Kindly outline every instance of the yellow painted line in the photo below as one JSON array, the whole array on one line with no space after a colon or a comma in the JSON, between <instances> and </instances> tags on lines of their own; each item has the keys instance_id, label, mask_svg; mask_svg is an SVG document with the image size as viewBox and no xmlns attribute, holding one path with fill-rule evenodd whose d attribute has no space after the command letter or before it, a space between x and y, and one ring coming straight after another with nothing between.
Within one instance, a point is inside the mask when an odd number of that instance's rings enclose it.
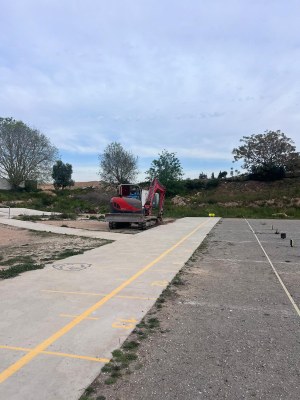
<instances>
[{"instance_id":1,"label":"yellow painted line","mask_svg":"<svg viewBox=\"0 0 300 400\"><path fill-rule=\"evenodd\" d=\"M105 358L100 358L87 356L75 355L67 353L54 352L48 351L42 351L41 353L49 355L72 358L77 359L82 359L84 360L97 362L106 363L110 361L109 359Z\"/></svg>"},{"instance_id":2,"label":"yellow painted line","mask_svg":"<svg viewBox=\"0 0 300 400\"><path fill-rule=\"evenodd\" d=\"M76 315L62 314L58 315L61 317L73 318L77 317ZM99 320L99 318L95 317L88 317L85 319L92 320Z\"/></svg>"},{"instance_id":3,"label":"yellow painted line","mask_svg":"<svg viewBox=\"0 0 300 400\"><path fill-rule=\"evenodd\" d=\"M125 288L128 286L153 266L165 257L200 229L204 225L211 221L208 219L200 224L188 234L178 241L178 242L162 253L152 261L142 268L128 279L97 302L67 324L38 345L6 369L0 374L0 383L2 383L12 375L18 371L41 353L47 348L71 330L95 311L101 307Z\"/></svg>"},{"instance_id":4,"label":"yellow painted line","mask_svg":"<svg viewBox=\"0 0 300 400\"><path fill-rule=\"evenodd\" d=\"M268 261L271 266L273 271L286 294L294 308L299 317L300 317L300 310L298 306L295 302L281 278L273 264L265 250L258 238L249 222L245 219L256 239L266 257Z\"/></svg>"},{"instance_id":5,"label":"yellow painted line","mask_svg":"<svg viewBox=\"0 0 300 400\"><path fill-rule=\"evenodd\" d=\"M65 291L53 290L48 290L44 289L46 290L40 290L43 292L55 293L68 294L84 295L89 296L105 296L105 295L100 293L82 292Z\"/></svg>"},{"instance_id":6,"label":"yellow painted line","mask_svg":"<svg viewBox=\"0 0 300 400\"><path fill-rule=\"evenodd\" d=\"M72 354L59 352L43 351L42 350L41 354L53 355L56 356L69 358L80 359L97 362L106 363L110 361L109 359L105 358L99 358L87 356L83 356ZM0 349L5 349L17 351L29 352L32 350L28 348L10 346L6 346L0 345Z\"/></svg>"},{"instance_id":7,"label":"yellow painted line","mask_svg":"<svg viewBox=\"0 0 300 400\"><path fill-rule=\"evenodd\" d=\"M71 292L52 290L40 290L43 292L48 292L66 294L84 295L89 296L106 296L105 294L97 293L76 292ZM156 298L148 297L137 296L123 295L117 295L116 298L138 299L143 300L156 300Z\"/></svg>"},{"instance_id":8,"label":"yellow painted line","mask_svg":"<svg viewBox=\"0 0 300 400\"><path fill-rule=\"evenodd\" d=\"M0 345L0 349L5 349L19 351L27 352L31 350L30 349L21 347L17 347L11 346Z\"/></svg>"}]
</instances>

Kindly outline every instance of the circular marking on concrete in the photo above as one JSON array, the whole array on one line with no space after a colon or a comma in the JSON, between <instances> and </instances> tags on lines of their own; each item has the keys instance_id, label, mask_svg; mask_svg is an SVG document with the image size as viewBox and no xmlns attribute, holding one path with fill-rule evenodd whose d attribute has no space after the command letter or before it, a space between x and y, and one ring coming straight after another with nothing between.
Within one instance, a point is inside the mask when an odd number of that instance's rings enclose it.
<instances>
[{"instance_id":1,"label":"circular marking on concrete","mask_svg":"<svg viewBox=\"0 0 300 400\"><path fill-rule=\"evenodd\" d=\"M80 271L88 268L91 267L92 264L84 263L64 263L62 264L56 264L52 265L52 267L58 270L69 271Z\"/></svg>"}]
</instances>

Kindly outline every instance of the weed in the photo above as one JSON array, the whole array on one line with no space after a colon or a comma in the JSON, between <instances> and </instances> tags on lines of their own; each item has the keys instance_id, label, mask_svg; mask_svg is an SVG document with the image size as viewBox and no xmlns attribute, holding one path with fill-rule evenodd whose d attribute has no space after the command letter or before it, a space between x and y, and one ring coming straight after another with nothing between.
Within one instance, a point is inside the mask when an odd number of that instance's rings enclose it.
<instances>
[{"instance_id":1,"label":"weed","mask_svg":"<svg viewBox=\"0 0 300 400\"><path fill-rule=\"evenodd\" d=\"M110 385L114 384L117 380L117 378L115 377L109 377L109 378L105 380L105 384Z\"/></svg>"},{"instance_id":2,"label":"weed","mask_svg":"<svg viewBox=\"0 0 300 400\"><path fill-rule=\"evenodd\" d=\"M8 269L0 271L0 279L5 279L12 278L19 275L19 274L23 272L28 271L39 269L43 269L44 267L44 265L40 264L29 263L25 263L23 264L18 264Z\"/></svg>"},{"instance_id":3,"label":"weed","mask_svg":"<svg viewBox=\"0 0 300 400\"><path fill-rule=\"evenodd\" d=\"M184 285L184 282L181 277L179 273L173 278L173 279L171 283L174 285L178 286L180 285Z\"/></svg>"},{"instance_id":4,"label":"weed","mask_svg":"<svg viewBox=\"0 0 300 400\"><path fill-rule=\"evenodd\" d=\"M112 352L112 356L115 358L119 358L122 357L123 354L121 350L115 350Z\"/></svg>"},{"instance_id":5,"label":"weed","mask_svg":"<svg viewBox=\"0 0 300 400\"><path fill-rule=\"evenodd\" d=\"M95 392L95 389L91 386L90 386L85 390L85 394L87 394L87 395L91 394Z\"/></svg>"},{"instance_id":6,"label":"weed","mask_svg":"<svg viewBox=\"0 0 300 400\"><path fill-rule=\"evenodd\" d=\"M60 253L59 252L56 256L57 259L62 259L70 257L76 255L85 253L84 252L84 250L76 250L70 249L66 249Z\"/></svg>"},{"instance_id":7,"label":"weed","mask_svg":"<svg viewBox=\"0 0 300 400\"><path fill-rule=\"evenodd\" d=\"M159 327L160 323L158 319L156 318L149 318L147 322L148 324L149 329L153 329L157 327Z\"/></svg>"},{"instance_id":8,"label":"weed","mask_svg":"<svg viewBox=\"0 0 300 400\"><path fill-rule=\"evenodd\" d=\"M15 264L20 263L24 264L33 263L34 261L31 256L17 256L10 258L3 261L4 260L1 260L0 265L10 266Z\"/></svg>"},{"instance_id":9,"label":"weed","mask_svg":"<svg viewBox=\"0 0 300 400\"><path fill-rule=\"evenodd\" d=\"M120 371L114 371L111 373L111 377L113 378L117 378L121 377L121 375Z\"/></svg>"},{"instance_id":10,"label":"weed","mask_svg":"<svg viewBox=\"0 0 300 400\"><path fill-rule=\"evenodd\" d=\"M112 364L111 366L108 362L108 364L106 364L102 367L101 371L104 372L111 372L112 368Z\"/></svg>"},{"instance_id":11,"label":"weed","mask_svg":"<svg viewBox=\"0 0 300 400\"><path fill-rule=\"evenodd\" d=\"M130 342L125 342L123 346L123 349L127 350L131 350L136 349L139 345L139 343L135 341L128 341Z\"/></svg>"}]
</instances>

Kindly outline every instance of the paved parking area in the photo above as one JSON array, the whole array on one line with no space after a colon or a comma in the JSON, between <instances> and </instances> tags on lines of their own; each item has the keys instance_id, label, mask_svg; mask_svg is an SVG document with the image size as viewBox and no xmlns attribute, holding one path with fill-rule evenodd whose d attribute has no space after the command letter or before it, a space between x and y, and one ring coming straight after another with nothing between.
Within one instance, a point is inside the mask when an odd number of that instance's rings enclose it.
<instances>
[{"instance_id":1,"label":"paved parking area","mask_svg":"<svg viewBox=\"0 0 300 400\"><path fill-rule=\"evenodd\" d=\"M101 375L96 386L99 390L96 395L104 395L107 400L154 400L162 398L166 400L204 400L228 399L295 400L300 398L300 311L300 221L224 219L210 233L209 238L184 269L181 276L185 284L177 289L177 296L169 298L155 316L160 320L160 329L153 333L150 340L142 342L137 352L138 362L143 367L110 386L103 384L105 378ZM281 233L286 233L286 238L281 240ZM294 247L290 247L290 239L294 240Z\"/></svg>"},{"instance_id":2,"label":"paved parking area","mask_svg":"<svg viewBox=\"0 0 300 400\"><path fill-rule=\"evenodd\" d=\"M32 400L77 399L85 388L96 376L105 362L111 357L111 351L119 347L137 323L147 312L162 291L199 245L219 219L216 218L185 218L168 225L163 225L136 235L127 235L125 240L120 240L113 243L55 263L42 270L28 272L16 278L0 282L1 299L0 312L0 398L14 400L28 399Z\"/></svg>"}]
</instances>

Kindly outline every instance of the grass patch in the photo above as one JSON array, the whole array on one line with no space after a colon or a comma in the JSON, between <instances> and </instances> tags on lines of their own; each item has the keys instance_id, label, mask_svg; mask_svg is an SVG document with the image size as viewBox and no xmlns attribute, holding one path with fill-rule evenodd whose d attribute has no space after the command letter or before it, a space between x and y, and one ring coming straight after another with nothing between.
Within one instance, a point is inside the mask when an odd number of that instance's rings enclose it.
<instances>
[{"instance_id":1,"label":"grass patch","mask_svg":"<svg viewBox=\"0 0 300 400\"><path fill-rule=\"evenodd\" d=\"M184 281L182 279L180 275L180 273L177 273L175 277L173 279L171 283L176 286L183 285L184 285Z\"/></svg>"},{"instance_id":2,"label":"grass patch","mask_svg":"<svg viewBox=\"0 0 300 400\"><path fill-rule=\"evenodd\" d=\"M3 256L0 262L0 265L11 266L18 263L27 264L34 263L34 261L31 256L18 256L10 258L3 260Z\"/></svg>"},{"instance_id":3,"label":"grass patch","mask_svg":"<svg viewBox=\"0 0 300 400\"><path fill-rule=\"evenodd\" d=\"M0 271L0 279L5 279L12 278L19 275L21 273L28 271L39 269L43 269L44 267L44 265L42 264L26 263L22 264L18 264L8 269Z\"/></svg>"},{"instance_id":4,"label":"grass patch","mask_svg":"<svg viewBox=\"0 0 300 400\"><path fill-rule=\"evenodd\" d=\"M63 250L60 254L59 252L55 257L57 259L62 259L77 255L79 254L83 254L84 252L84 250L80 249L81 250L65 249L67 250Z\"/></svg>"}]
</instances>

